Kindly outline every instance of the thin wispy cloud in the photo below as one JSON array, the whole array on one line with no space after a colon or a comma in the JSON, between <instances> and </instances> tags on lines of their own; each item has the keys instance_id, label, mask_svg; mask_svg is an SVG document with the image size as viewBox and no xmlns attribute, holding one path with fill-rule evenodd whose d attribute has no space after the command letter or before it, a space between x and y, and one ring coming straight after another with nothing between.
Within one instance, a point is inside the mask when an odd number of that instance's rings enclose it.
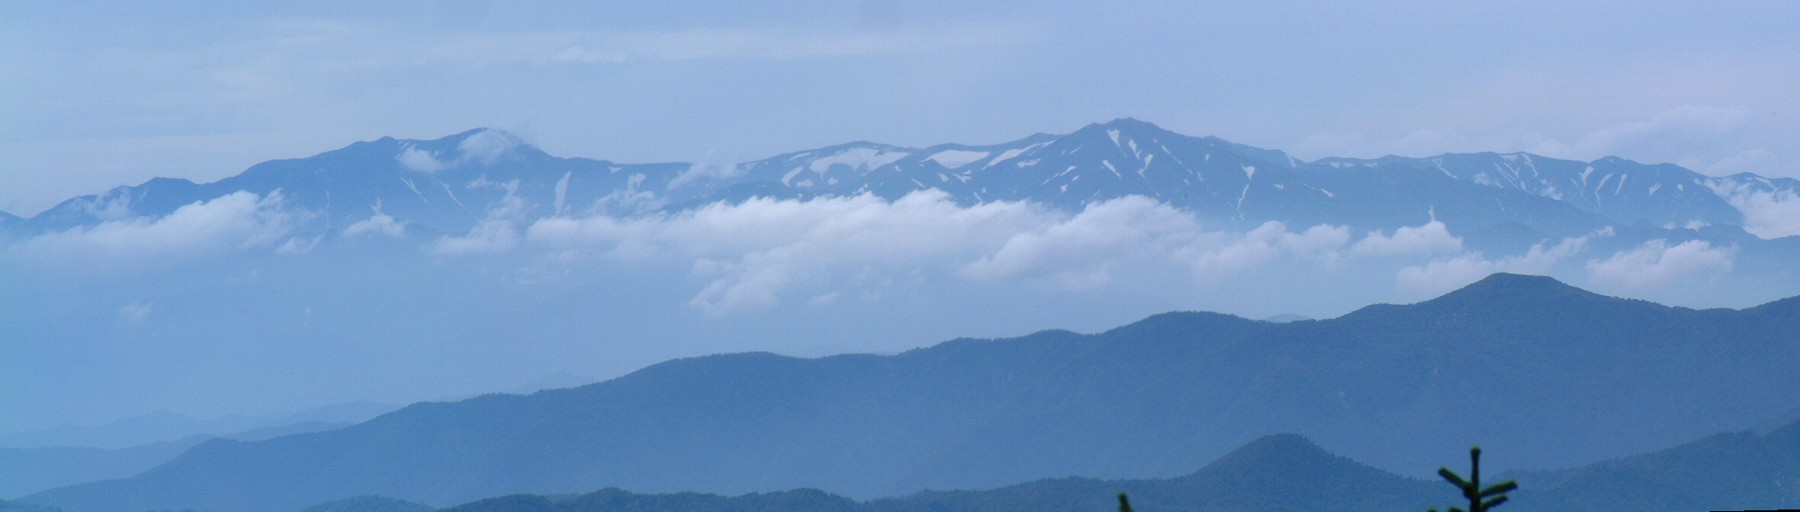
<instances>
[{"instance_id":1,"label":"thin wispy cloud","mask_svg":"<svg viewBox=\"0 0 1800 512\"><path fill-rule=\"evenodd\" d=\"M150 316L153 311L153 304L145 302L132 302L120 307L118 314L119 319L130 324L140 324L146 321Z\"/></svg>"},{"instance_id":2,"label":"thin wispy cloud","mask_svg":"<svg viewBox=\"0 0 1800 512\"><path fill-rule=\"evenodd\" d=\"M1719 141L1738 141L1754 120L1745 107L1684 104L1641 118L1620 120L1584 133L1558 136L1542 130L1471 130L1466 128L1426 127L1388 136L1366 133L1317 133L1306 137L1293 147L1294 154L1309 158L1333 156L1372 157L1395 155L1422 157L1450 153L1521 151L1561 159L1589 161L1615 155L1648 163L1673 163L1714 175L1750 171L1768 175L1784 175L1793 172L1779 167L1779 161L1770 149L1757 147L1743 148L1741 141L1722 146Z\"/></svg>"},{"instance_id":3,"label":"thin wispy cloud","mask_svg":"<svg viewBox=\"0 0 1800 512\"><path fill-rule=\"evenodd\" d=\"M1008 45L1021 41L1028 33L1023 27L1012 25L963 25L907 30L862 31L858 30L799 30L784 28L700 28L671 31L640 31L605 33L577 32L506 35L480 38L467 43L481 64L514 63L547 64L598 64L654 61L721 59L773 59L784 60L808 58L872 56L929 53L974 46Z\"/></svg>"},{"instance_id":4,"label":"thin wispy cloud","mask_svg":"<svg viewBox=\"0 0 1800 512\"><path fill-rule=\"evenodd\" d=\"M1036 31L1029 24L1009 22L961 23L869 30L846 27L791 26L709 26L643 30L544 30L423 32L374 23L339 23L295 20L276 24L274 35L249 43L249 47L238 51L262 51L268 57L255 66L223 69L212 76L222 81L254 85L262 80L249 71L274 63L303 68L355 68L409 66L585 65L721 59L768 59L779 60L925 54L976 47L1004 47L1028 42ZM355 53L335 53L324 50L359 48Z\"/></svg>"}]
</instances>

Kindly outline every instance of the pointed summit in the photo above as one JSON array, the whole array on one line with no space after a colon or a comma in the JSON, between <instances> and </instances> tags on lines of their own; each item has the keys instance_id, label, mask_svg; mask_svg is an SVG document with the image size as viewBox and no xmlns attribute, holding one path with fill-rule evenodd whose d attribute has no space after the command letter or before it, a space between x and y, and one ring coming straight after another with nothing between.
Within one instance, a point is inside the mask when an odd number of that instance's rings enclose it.
<instances>
[{"instance_id":1,"label":"pointed summit","mask_svg":"<svg viewBox=\"0 0 1800 512\"><path fill-rule=\"evenodd\" d=\"M1547 276L1500 272L1491 275L1469 286L1472 287L1489 287L1512 286L1566 288L1574 288L1554 278Z\"/></svg>"},{"instance_id":2,"label":"pointed summit","mask_svg":"<svg viewBox=\"0 0 1800 512\"><path fill-rule=\"evenodd\" d=\"M1130 117L1121 117L1098 125L1110 129L1115 129L1123 131L1173 133L1153 123Z\"/></svg>"},{"instance_id":3,"label":"pointed summit","mask_svg":"<svg viewBox=\"0 0 1800 512\"><path fill-rule=\"evenodd\" d=\"M1540 299L1585 296L1599 297L1598 295L1564 283L1554 278L1546 276L1514 274L1501 272L1493 274L1454 292L1445 295L1436 300L1455 298L1460 299L1490 299L1501 297Z\"/></svg>"},{"instance_id":4,"label":"pointed summit","mask_svg":"<svg viewBox=\"0 0 1800 512\"><path fill-rule=\"evenodd\" d=\"M1222 494L1230 489L1256 489L1258 494L1300 497L1309 500L1326 501L1351 489L1372 490L1393 495L1411 494L1419 484L1405 480L1393 474L1329 452L1306 438L1296 434L1286 433L1265 436L1240 447L1192 474L1175 479L1187 483L1186 488L1203 493Z\"/></svg>"},{"instance_id":5,"label":"pointed summit","mask_svg":"<svg viewBox=\"0 0 1800 512\"><path fill-rule=\"evenodd\" d=\"M1501 273L1497 273L1463 288L1418 304L1414 312L1420 314L1448 315L1471 320L1481 318L1496 322L1509 323L1527 320L1540 321L1552 318L1576 318L1608 312L1625 315L1624 310L1641 310L1633 314L1642 314L1644 309L1667 309L1667 307L1639 300L1605 296L1566 284L1550 277Z\"/></svg>"},{"instance_id":6,"label":"pointed summit","mask_svg":"<svg viewBox=\"0 0 1800 512\"><path fill-rule=\"evenodd\" d=\"M1071 133L1067 137L1077 139L1104 138L1116 145L1134 139L1146 141L1155 140L1171 140L1186 139L1191 137L1170 131L1152 123L1132 118L1127 117L1115 119L1104 123L1095 123L1089 124Z\"/></svg>"},{"instance_id":7,"label":"pointed summit","mask_svg":"<svg viewBox=\"0 0 1800 512\"><path fill-rule=\"evenodd\" d=\"M1330 453L1306 437L1291 433L1279 433L1262 437L1234 450L1206 467L1201 471L1250 472L1265 466L1308 466L1349 461Z\"/></svg>"}]
</instances>

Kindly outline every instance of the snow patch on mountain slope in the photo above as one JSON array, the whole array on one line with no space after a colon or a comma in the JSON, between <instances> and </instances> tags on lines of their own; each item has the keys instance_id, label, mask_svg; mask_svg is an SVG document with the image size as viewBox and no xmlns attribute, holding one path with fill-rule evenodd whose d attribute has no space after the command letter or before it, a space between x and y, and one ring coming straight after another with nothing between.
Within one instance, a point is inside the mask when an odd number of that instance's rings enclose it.
<instances>
[{"instance_id":1,"label":"snow patch on mountain slope","mask_svg":"<svg viewBox=\"0 0 1800 512\"><path fill-rule=\"evenodd\" d=\"M841 164L860 170L872 170L885 166L910 155L910 152L894 151L886 151L875 148L854 148L816 159L809 163L807 168L812 171L821 174L829 170L832 165Z\"/></svg>"},{"instance_id":2,"label":"snow patch on mountain slope","mask_svg":"<svg viewBox=\"0 0 1800 512\"><path fill-rule=\"evenodd\" d=\"M1018 148L1003 151L988 163L987 167L991 167L998 164L1011 160L1025 153L1036 149L1048 144L1048 142L1044 142ZM1021 162L1020 167L1026 166L1026 162Z\"/></svg>"},{"instance_id":3,"label":"snow patch on mountain slope","mask_svg":"<svg viewBox=\"0 0 1800 512\"><path fill-rule=\"evenodd\" d=\"M926 159L936 162L946 168L955 169L987 157L991 153L980 151L952 150L945 150L934 154Z\"/></svg>"}]
</instances>

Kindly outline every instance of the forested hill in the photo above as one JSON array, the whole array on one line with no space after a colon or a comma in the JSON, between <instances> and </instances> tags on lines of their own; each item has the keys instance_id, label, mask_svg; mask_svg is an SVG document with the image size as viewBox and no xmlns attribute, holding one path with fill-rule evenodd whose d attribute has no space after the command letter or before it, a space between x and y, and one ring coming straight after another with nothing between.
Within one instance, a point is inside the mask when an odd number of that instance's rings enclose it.
<instances>
[{"instance_id":1,"label":"forested hill","mask_svg":"<svg viewBox=\"0 0 1800 512\"><path fill-rule=\"evenodd\" d=\"M27 498L78 512L167 508L202 508L284 512L344 496L378 494L443 506L512 493L572 493L613 486L641 492L703 491L730 494L815 488L860 499L910 494L925 489L977 489L1072 475L1109 479L1181 476L1271 432L1295 432L1376 468L1422 477L1476 443L1493 451L1492 469L1569 467L1660 449L1722 431L1742 430L1800 405L1800 357L1798 301L1792 299L1744 310L1692 310L1595 295L1546 278L1498 274L1455 292L1419 304L1372 306L1337 319L1276 324L1208 313L1170 313L1093 335L1051 331L1005 340L959 340L892 356L852 355L807 360L767 354L739 354L675 360L603 383L524 396L492 395L455 403L421 403L346 429L251 442L212 441L134 478L55 489Z\"/></svg>"}]
</instances>

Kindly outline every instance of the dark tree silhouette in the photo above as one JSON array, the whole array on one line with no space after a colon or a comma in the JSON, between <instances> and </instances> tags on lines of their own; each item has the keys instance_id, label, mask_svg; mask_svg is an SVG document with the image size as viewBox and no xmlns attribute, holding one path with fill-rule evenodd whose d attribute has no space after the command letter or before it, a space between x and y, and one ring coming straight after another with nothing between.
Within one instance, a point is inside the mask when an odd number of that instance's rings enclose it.
<instances>
[{"instance_id":1,"label":"dark tree silhouette","mask_svg":"<svg viewBox=\"0 0 1800 512\"><path fill-rule=\"evenodd\" d=\"M1448 508L1450 512L1485 512L1507 501L1508 497L1503 494L1517 489L1518 485L1513 481L1509 480L1485 489L1480 488L1480 476L1479 461L1481 449L1477 446L1470 449L1471 469L1469 480L1465 480L1445 466L1440 468L1438 474L1450 483L1456 486L1469 501L1469 509L1465 510L1455 507ZM1430 512L1437 512L1434 507Z\"/></svg>"},{"instance_id":2,"label":"dark tree silhouette","mask_svg":"<svg viewBox=\"0 0 1800 512\"><path fill-rule=\"evenodd\" d=\"M1118 494L1119 506L1119 512L1134 512L1130 504L1126 493L1122 492Z\"/></svg>"}]
</instances>

